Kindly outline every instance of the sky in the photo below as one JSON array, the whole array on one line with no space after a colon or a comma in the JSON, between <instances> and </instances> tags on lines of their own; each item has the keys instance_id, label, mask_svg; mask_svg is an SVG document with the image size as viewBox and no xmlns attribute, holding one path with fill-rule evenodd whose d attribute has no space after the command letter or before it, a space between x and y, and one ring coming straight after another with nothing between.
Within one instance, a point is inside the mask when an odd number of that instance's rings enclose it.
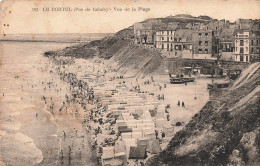
<instances>
[{"instance_id":1,"label":"sky","mask_svg":"<svg viewBox=\"0 0 260 166\"><path fill-rule=\"evenodd\" d=\"M135 23L148 18L156 18L179 14L189 14L193 16L206 15L218 19L224 19L234 21L239 18L243 18L260 19L260 0L2 0L0 7L0 34L25 34L52 33L114 33ZM69 7L71 11L52 11L52 8L56 8L60 7L64 8ZM93 8L109 8L112 10L104 11L93 11ZM139 7L148 9L146 11L142 10L138 11L138 9ZM115 11L115 8L122 8L122 11ZM74 11L74 8L83 9L83 11L78 10ZM124 11L125 8L129 8L131 11ZM43 9L49 8L49 11L43 11ZM136 11L132 11L132 8L136 8ZM86 11L88 7L91 11Z\"/></svg>"}]
</instances>

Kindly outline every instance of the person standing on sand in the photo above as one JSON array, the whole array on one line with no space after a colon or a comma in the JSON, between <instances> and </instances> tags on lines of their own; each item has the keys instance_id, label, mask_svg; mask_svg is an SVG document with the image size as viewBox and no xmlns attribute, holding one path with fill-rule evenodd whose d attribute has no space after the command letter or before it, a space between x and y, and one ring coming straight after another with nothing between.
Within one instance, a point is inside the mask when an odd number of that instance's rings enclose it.
<instances>
[{"instance_id":1,"label":"person standing on sand","mask_svg":"<svg viewBox=\"0 0 260 166\"><path fill-rule=\"evenodd\" d=\"M182 107L185 108L185 105L183 101L182 102Z\"/></svg>"},{"instance_id":2,"label":"person standing on sand","mask_svg":"<svg viewBox=\"0 0 260 166\"><path fill-rule=\"evenodd\" d=\"M79 156L81 159L81 149L79 147Z\"/></svg>"},{"instance_id":3,"label":"person standing on sand","mask_svg":"<svg viewBox=\"0 0 260 166\"><path fill-rule=\"evenodd\" d=\"M71 147L69 145L69 156L71 152Z\"/></svg>"},{"instance_id":4,"label":"person standing on sand","mask_svg":"<svg viewBox=\"0 0 260 166\"><path fill-rule=\"evenodd\" d=\"M61 159L63 159L63 151L61 149L60 153L61 155Z\"/></svg>"},{"instance_id":5,"label":"person standing on sand","mask_svg":"<svg viewBox=\"0 0 260 166\"><path fill-rule=\"evenodd\" d=\"M158 139L158 132L159 131L155 130L156 139Z\"/></svg>"}]
</instances>

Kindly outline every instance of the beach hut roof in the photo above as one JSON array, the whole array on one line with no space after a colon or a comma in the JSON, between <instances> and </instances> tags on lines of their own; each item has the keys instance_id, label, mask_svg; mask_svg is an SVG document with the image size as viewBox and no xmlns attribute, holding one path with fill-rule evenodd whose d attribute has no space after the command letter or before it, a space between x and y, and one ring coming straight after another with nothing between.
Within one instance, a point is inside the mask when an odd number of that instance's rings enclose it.
<instances>
[{"instance_id":1,"label":"beach hut roof","mask_svg":"<svg viewBox=\"0 0 260 166\"><path fill-rule=\"evenodd\" d=\"M144 159L148 156L146 154L146 150L145 146L132 147L131 145L130 150L129 159Z\"/></svg>"},{"instance_id":2,"label":"beach hut roof","mask_svg":"<svg viewBox=\"0 0 260 166\"><path fill-rule=\"evenodd\" d=\"M162 150L160 146L159 140L156 139L150 142L148 147L147 150L149 152L153 154L157 154L161 152Z\"/></svg>"}]
</instances>

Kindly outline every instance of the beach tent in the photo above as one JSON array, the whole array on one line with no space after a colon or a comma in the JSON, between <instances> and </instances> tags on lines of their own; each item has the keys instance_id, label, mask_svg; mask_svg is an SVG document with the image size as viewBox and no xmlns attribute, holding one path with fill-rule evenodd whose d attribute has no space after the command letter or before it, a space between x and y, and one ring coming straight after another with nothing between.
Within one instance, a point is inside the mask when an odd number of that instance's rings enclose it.
<instances>
[{"instance_id":1,"label":"beach tent","mask_svg":"<svg viewBox=\"0 0 260 166\"><path fill-rule=\"evenodd\" d=\"M155 133L155 131L145 131L144 133L144 137L150 138L151 139L155 139L156 138Z\"/></svg>"},{"instance_id":2,"label":"beach tent","mask_svg":"<svg viewBox=\"0 0 260 166\"><path fill-rule=\"evenodd\" d=\"M124 165L126 165L127 160L126 153L125 152L121 152L119 153L115 153L114 156L115 159L121 159L119 160L123 161Z\"/></svg>"},{"instance_id":3,"label":"beach tent","mask_svg":"<svg viewBox=\"0 0 260 166\"><path fill-rule=\"evenodd\" d=\"M105 166L123 166L124 165L124 161L123 161L119 159L112 159L107 161L106 161L102 164Z\"/></svg>"},{"instance_id":4,"label":"beach tent","mask_svg":"<svg viewBox=\"0 0 260 166\"><path fill-rule=\"evenodd\" d=\"M157 110L155 109L150 109L149 111L152 117L156 117L157 113Z\"/></svg>"},{"instance_id":5,"label":"beach tent","mask_svg":"<svg viewBox=\"0 0 260 166\"><path fill-rule=\"evenodd\" d=\"M109 146L111 147L103 147L103 151L102 158L106 158L105 159L109 158L113 158L114 156L114 146Z\"/></svg>"},{"instance_id":6,"label":"beach tent","mask_svg":"<svg viewBox=\"0 0 260 166\"><path fill-rule=\"evenodd\" d=\"M119 125L118 130L119 133L132 132L132 129L126 126L120 126Z\"/></svg>"},{"instance_id":7,"label":"beach tent","mask_svg":"<svg viewBox=\"0 0 260 166\"><path fill-rule=\"evenodd\" d=\"M132 145L130 148L129 159L145 159L147 156L146 150L145 146L132 147Z\"/></svg>"},{"instance_id":8,"label":"beach tent","mask_svg":"<svg viewBox=\"0 0 260 166\"><path fill-rule=\"evenodd\" d=\"M142 134L143 136L142 131L134 131L136 132L132 132L132 138L137 138L135 139L142 138Z\"/></svg>"},{"instance_id":9,"label":"beach tent","mask_svg":"<svg viewBox=\"0 0 260 166\"><path fill-rule=\"evenodd\" d=\"M137 140L135 139L126 139L122 141L126 142L125 143L126 147L126 155L129 156L130 151L130 147L137 147L137 142L136 144Z\"/></svg>"},{"instance_id":10,"label":"beach tent","mask_svg":"<svg viewBox=\"0 0 260 166\"><path fill-rule=\"evenodd\" d=\"M122 139L123 140L128 139L132 139L132 133L130 132L124 132L126 133L121 133Z\"/></svg>"},{"instance_id":11,"label":"beach tent","mask_svg":"<svg viewBox=\"0 0 260 166\"><path fill-rule=\"evenodd\" d=\"M145 146L147 149L149 145L149 138L139 138L141 139L137 139L137 144L138 148L140 146Z\"/></svg>"},{"instance_id":12,"label":"beach tent","mask_svg":"<svg viewBox=\"0 0 260 166\"><path fill-rule=\"evenodd\" d=\"M122 141L121 140L117 140L115 143L115 153L126 152L126 150L125 143Z\"/></svg>"},{"instance_id":13,"label":"beach tent","mask_svg":"<svg viewBox=\"0 0 260 166\"><path fill-rule=\"evenodd\" d=\"M148 152L152 154L157 154L161 152L162 150L160 146L159 140L158 139L154 139L154 140L149 142L149 147L148 145L147 152Z\"/></svg>"}]
</instances>

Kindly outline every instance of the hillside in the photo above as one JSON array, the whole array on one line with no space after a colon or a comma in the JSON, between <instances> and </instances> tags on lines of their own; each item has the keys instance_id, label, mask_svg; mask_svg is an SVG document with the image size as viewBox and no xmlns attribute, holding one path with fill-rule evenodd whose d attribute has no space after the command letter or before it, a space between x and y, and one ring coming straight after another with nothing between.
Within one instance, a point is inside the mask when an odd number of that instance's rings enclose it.
<instances>
[{"instance_id":1,"label":"hillside","mask_svg":"<svg viewBox=\"0 0 260 166\"><path fill-rule=\"evenodd\" d=\"M260 76L259 78L260 71L259 62L251 65L243 71L240 77L225 91L221 97L210 101L205 105L199 113L194 116L190 122L186 125L184 129L178 132L172 139L165 150L158 155L153 157L146 162L146 166L171 165L260 165L260 112L259 108L260 104L260 85Z\"/></svg>"},{"instance_id":2,"label":"hillside","mask_svg":"<svg viewBox=\"0 0 260 166\"><path fill-rule=\"evenodd\" d=\"M203 16L195 17L190 15L184 14L177 14L179 15L164 17L166 18L156 18L144 20L143 23L148 22L159 20L161 20L162 23L169 23L178 22L182 23L199 22L207 22L211 20L211 18L207 16Z\"/></svg>"},{"instance_id":3,"label":"hillside","mask_svg":"<svg viewBox=\"0 0 260 166\"><path fill-rule=\"evenodd\" d=\"M55 55L58 56L69 56L77 58L92 58L97 56L106 60L109 60L110 63L117 64L117 70L123 70L125 75L132 76L136 76L140 74L158 73L162 63L163 59L160 55L160 52L155 49L148 48L142 45L134 44L134 42L130 39L133 34L132 26L117 32L114 36L110 37L103 38L102 40L93 41L89 43L82 44L66 48L62 50L54 52L53 51L45 52L45 56Z\"/></svg>"}]
</instances>

